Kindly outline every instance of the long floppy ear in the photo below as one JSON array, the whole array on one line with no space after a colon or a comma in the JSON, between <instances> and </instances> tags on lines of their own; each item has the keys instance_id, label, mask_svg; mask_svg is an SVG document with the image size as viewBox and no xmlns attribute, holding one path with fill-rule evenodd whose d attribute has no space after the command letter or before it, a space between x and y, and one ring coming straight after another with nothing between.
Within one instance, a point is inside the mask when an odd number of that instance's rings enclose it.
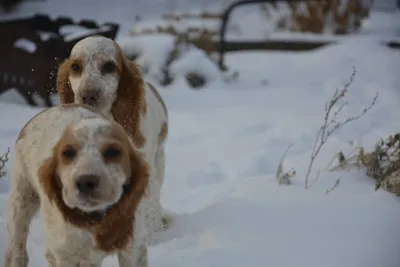
<instances>
[{"instance_id":1,"label":"long floppy ear","mask_svg":"<svg viewBox=\"0 0 400 267\"><path fill-rule=\"evenodd\" d=\"M120 58L122 62L122 67L120 79L117 91L117 97L112 107L112 113L116 122L123 126L132 138L136 146L140 148L145 144L146 140L142 133L140 131L140 115L146 112L145 107L146 107L145 102L144 81L139 68L135 63L127 60L120 50Z\"/></svg>"},{"instance_id":2,"label":"long floppy ear","mask_svg":"<svg viewBox=\"0 0 400 267\"><path fill-rule=\"evenodd\" d=\"M69 73L70 63L68 59L66 59L59 67L57 75L57 91L60 98L60 103L63 104L70 103L74 103L75 99L74 94L69 81Z\"/></svg>"},{"instance_id":3,"label":"long floppy ear","mask_svg":"<svg viewBox=\"0 0 400 267\"><path fill-rule=\"evenodd\" d=\"M131 180L130 182L134 184L135 191L134 194L137 198L138 197L144 196L147 192L150 176L150 167L145 160L145 155L141 152L136 150L133 144L131 144L130 151L130 158L131 170L132 174L130 178ZM136 200L139 201L140 199Z\"/></svg>"},{"instance_id":4,"label":"long floppy ear","mask_svg":"<svg viewBox=\"0 0 400 267\"><path fill-rule=\"evenodd\" d=\"M57 175L57 159L56 155L58 146L58 143L53 149L52 156L44 161L44 162L39 169L37 174L39 178L40 183L47 196L49 197L50 201L58 201L60 196L61 190L61 184Z\"/></svg>"}]
</instances>

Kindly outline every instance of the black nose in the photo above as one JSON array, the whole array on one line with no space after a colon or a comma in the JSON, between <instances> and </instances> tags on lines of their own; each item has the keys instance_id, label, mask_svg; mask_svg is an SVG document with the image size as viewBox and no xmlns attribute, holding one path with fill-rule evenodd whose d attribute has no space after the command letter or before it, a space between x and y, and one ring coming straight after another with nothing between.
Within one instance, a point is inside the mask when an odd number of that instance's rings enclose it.
<instances>
[{"instance_id":1,"label":"black nose","mask_svg":"<svg viewBox=\"0 0 400 267\"><path fill-rule=\"evenodd\" d=\"M76 186L78 189L80 193L87 194L91 193L98 185L99 183L99 177L95 175L81 175L77 180L76 182Z\"/></svg>"},{"instance_id":2,"label":"black nose","mask_svg":"<svg viewBox=\"0 0 400 267\"><path fill-rule=\"evenodd\" d=\"M83 103L94 107L97 104L99 96L98 92L92 90L85 92L82 96L82 101Z\"/></svg>"}]
</instances>

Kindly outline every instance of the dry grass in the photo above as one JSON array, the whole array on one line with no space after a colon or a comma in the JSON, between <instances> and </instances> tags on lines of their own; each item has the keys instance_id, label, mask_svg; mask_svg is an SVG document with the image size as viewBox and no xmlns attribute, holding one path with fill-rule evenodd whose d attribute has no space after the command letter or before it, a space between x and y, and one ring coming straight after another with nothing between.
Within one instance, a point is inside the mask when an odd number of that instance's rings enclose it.
<instances>
[{"instance_id":1,"label":"dry grass","mask_svg":"<svg viewBox=\"0 0 400 267\"><path fill-rule=\"evenodd\" d=\"M324 118L323 123L319 129L314 143L306 176L305 183L305 189L309 188L319 177L319 169L316 176L316 178L312 181L310 181L310 177L313 164L315 160L322 148L331 136L338 130L344 126L358 119L363 116L374 106L376 102L378 97L378 92L374 97L370 105L362 110L359 114L349 117L341 121L338 121L338 115L340 114L344 107L348 105L347 101L342 102L346 97L350 88L350 86L354 80L356 72L355 67L348 83L346 83L342 89L336 89L332 97L329 101L325 106Z\"/></svg>"},{"instance_id":2,"label":"dry grass","mask_svg":"<svg viewBox=\"0 0 400 267\"><path fill-rule=\"evenodd\" d=\"M323 0L319 1L298 2L274 4L266 4L262 5L261 9L265 14L266 18L270 19L278 12L282 13L276 20L276 28L279 30L289 30L295 32L307 32L319 34L328 31L334 34L348 34L358 30L362 24L362 20L368 17L370 6L367 1L361 0ZM288 12L279 12L283 10Z\"/></svg>"},{"instance_id":3,"label":"dry grass","mask_svg":"<svg viewBox=\"0 0 400 267\"><path fill-rule=\"evenodd\" d=\"M330 163L327 170L331 172L341 170L349 170L355 168L365 168L367 176L371 177L376 180L375 189L376 191L381 187L390 192L400 195L400 133L397 133L379 141L375 146L374 150L370 152L365 152L365 148L361 146L358 147L349 154L345 156L343 152L339 152L332 161L336 160L337 164L332 168Z\"/></svg>"},{"instance_id":4,"label":"dry grass","mask_svg":"<svg viewBox=\"0 0 400 267\"><path fill-rule=\"evenodd\" d=\"M315 177L311 180L311 174L313 170L313 165L321 150L335 132L350 123L364 116L375 104L378 98L378 93L375 95L370 104L359 113L349 117L343 120L339 120L338 117L344 107L348 105L346 98L356 74L356 70L354 68L349 80L341 89L336 89L331 98L325 105L323 122L317 132L310 157L310 159L305 178L305 189L307 189L313 185L318 179L320 174L320 170L317 170ZM278 166L276 174L276 178L279 184L290 184L290 180L295 174L295 170L284 171L282 163L291 145L286 150ZM376 150L376 154L366 155L362 157L364 163L368 161L371 167L371 171L376 174L381 172L375 169L377 164L377 158L381 157L383 150ZM338 156L340 164L338 168L348 164L351 159L351 164L354 164L354 159L358 159L359 156L354 158L352 157L347 160L341 152ZM339 186L341 178L339 178L331 188L326 190L326 194L327 194L334 190ZM400 149L400 135L397 135L398 141L396 144ZM400 168L400 159L398 165ZM400 152L398 154L400 157Z\"/></svg>"},{"instance_id":5,"label":"dry grass","mask_svg":"<svg viewBox=\"0 0 400 267\"><path fill-rule=\"evenodd\" d=\"M288 152L292 145L293 144L290 144L285 151L280 160L276 173L276 179L279 185L285 184L287 185L291 184L291 179L295 177L296 173L296 171L292 168L288 171L284 171L284 169L283 162Z\"/></svg>"},{"instance_id":6,"label":"dry grass","mask_svg":"<svg viewBox=\"0 0 400 267\"><path fill-rule=\"evenodd\" d=\"M10 148L8 148L7 152L0 156L0 179L4 177L6 175L6 171L4 170L5 166L9 159Z\"/></svg>"}]
</instances>

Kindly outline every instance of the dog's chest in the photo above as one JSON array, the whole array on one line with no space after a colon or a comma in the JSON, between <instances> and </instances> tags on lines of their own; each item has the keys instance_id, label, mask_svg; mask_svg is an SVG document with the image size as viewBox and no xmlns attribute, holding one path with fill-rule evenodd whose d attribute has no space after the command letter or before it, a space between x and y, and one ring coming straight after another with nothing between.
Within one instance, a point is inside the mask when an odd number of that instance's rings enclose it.
<instances>
[{"instance_id":1,"label":"dog's chest","mask_svg":"<svg viewBox=\"0 0 400 267\"><path fill-rule=\"evenodd\" d=\"M68 231L68 234L63 237L65 238L59 239L62 242L57 242L54 247L55 253L63 256L68 255L71 259L76 258L78 262L84 261L92 264L101 263L106 255L102 252L95 249L95 243L93 238L91 234L83 231L76 230L74 231Z\"/></svg>"},{"instance_id":2,"label":"dog's chest","mask_svg":"<svg viewBox=\"0 0 400 267\"><path fill-rule=\"evenodd\" d=\"M98 263L102 261L106 255L102 252L96 249L95 239L91 233L83 229L78 228L61 221L56 214L49 213L45 216L46 232L46 247L51 250L52 254L57 258L62 255L62 257L70 257L71 259L84 260L93 263Z\"/></svg>"}]
</instances>

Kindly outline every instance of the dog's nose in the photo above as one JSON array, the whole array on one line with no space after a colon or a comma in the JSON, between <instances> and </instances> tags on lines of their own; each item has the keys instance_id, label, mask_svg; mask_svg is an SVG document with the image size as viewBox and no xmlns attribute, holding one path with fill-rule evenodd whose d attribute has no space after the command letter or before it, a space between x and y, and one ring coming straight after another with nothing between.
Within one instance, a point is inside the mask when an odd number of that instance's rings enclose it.
<instances>
[{"instance_id":1,"label":"dog's nose","mask_svg":"<svg viewBox=\"0 0 400 267\"><path fill-rule=\"evenodd\" d=\"M82 102L85 104L89 105L93 107L95 107L98 101L99 95L100 94L96 91L91 90L86 92L82 95Z\"/></svg>"},{"instance_id":2,"label":"dog's nose","mask_svg":"<svg viewBox=\"0 0 400 267\"><path fill-rule=\"evenodd\" d=\"M99 183L99 177L95 175L89 175L91 174L87 175L83 175L79 176L76 182L76 186L80 193L87 194L88 194L95 190Z\"/></svg>"}]
</instances>

